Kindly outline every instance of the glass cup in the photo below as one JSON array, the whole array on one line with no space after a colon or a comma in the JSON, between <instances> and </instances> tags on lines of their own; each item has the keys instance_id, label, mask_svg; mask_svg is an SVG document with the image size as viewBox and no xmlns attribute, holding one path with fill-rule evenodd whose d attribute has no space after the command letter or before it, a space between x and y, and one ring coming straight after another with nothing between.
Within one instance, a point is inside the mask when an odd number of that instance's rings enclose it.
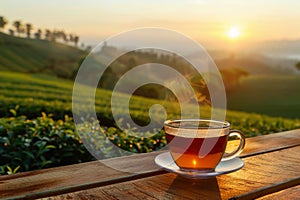
<instances>
[{"instance_id":1,"label":"glass cup","mask_svg":"<svg viewBox=\"0 0 300 200\"><path fill-rule=\"evenodd\" d=\"M245 137L241 131L235 130L230 130L230 123L224 121L220 121L199 119L186 119L182 120L167 120L164 124L164 128L168 145L172 158L181 170L190 171L198 171L209 172L214 171L219 162L231 159L238 156L243 150L245 146ZM239 146L232 153L225 153L226 147L228 140L230 136L237 136L240 140Z\"/></svg>"}]
</instances>

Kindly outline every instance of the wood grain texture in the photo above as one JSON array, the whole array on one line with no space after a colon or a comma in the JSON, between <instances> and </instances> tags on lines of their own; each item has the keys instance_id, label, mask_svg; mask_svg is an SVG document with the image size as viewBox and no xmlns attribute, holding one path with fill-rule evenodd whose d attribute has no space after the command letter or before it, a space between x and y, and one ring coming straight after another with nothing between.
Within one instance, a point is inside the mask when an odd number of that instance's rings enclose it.
<instances>
[{"instance_id":1,"label":"wood grain texture","mask_svg":"<svg viewBox=\"0 0 300 200\"><path fill-rule=\"evenodd\" d=\"M16 174L12 175L0 176L0 198L11 197L22 199L27 198L35 198L58 194L75 191L80 189L84 189L121 182L127 181L163 173L166 173L157 167L153 161L158 152L155 153L142 155L132 156L128 158L123 157L122 159L109 159L110 163L114 163L125 168L126 169L132 167L136 170L140 169L144 173L136 173L136 174L119 171L108 167L99 161L90 162L81 164L35 171ZM138 163L137 167L134 163Z\"/></svg>"},{"instance_id":2,"label":"wood grain texture","mask_svg":"<svg viewBox=\"0 0 300 200\"><path fill-rule=\"evenodd\" d=\"M287 131L279 133L272 134L254 137L252 138L247 138L247 141L245 149L241 155L241 157L246 157L262 153L274 151L288 147L300 145L300 129L296 129L296 130Z\"/></svg>"},{"instance_id":3,"label":"wood grain texture","mask_svg":"<svg viewBox=\"0 0 300 200\"><path fill-rule=\"evenodd\" d=\"M260 200L280 200L284 199L293 200L299 200L300 196L300 185L299 185L287 189L264 196L260 198L257 199Z\"/></svg>"},{"instance_id":4,"label":"wood grain texture","mask_svg":"<svg viewBox=\"0 0 300 200\"><path fill-rule=\"evenodd\" d=\"M44 197L52 195L60 194L113 184L127 181L125 184L129 181L166 173L155 165L154 160L155 156L162 152L154 152L154 153L138 155L127 157L111 159L106 160L107 163L117 165L124 169L130 169L137 173L131 173L115 170L106 166L102 163L98 161L48 169L41 170L10 175L0 176L0 198L33 198ZM300 129L296 130L252 138L248 138L247 141L245 151L240 155L246 159L250 158L254 155L264 153L278 149L283 149L300 144ZM229 143L234 146L236 142Z\"/></svg>"},{"instance_id":5,"label":"wood grain texture","mask_svg":"<svg viewBox=\"0 0 300 200\"><path fill-rule=\"evenodd\" d=\"M289 183L292 178L295 184L300 184L300 164L299 160L300 154L300 146L250 157L244 158L245 164L244 168L236 172L210 179L202 180L193 180L184 178L170 173L117 184L77 192L70 194L66 194L49 198L52 199L74 199L83 198L88 199L95 197L102 199L190 199L252 199L260 197L266 194L262 188L269 188L265 191L276 192L276 189L281 190L286 187L290 187ZM278 187L278 183L287 183Z\"/></svg>"},{"instance_id":6,"label":"wood grain texture","mask_svg":"<svg viewBox=\"0 0 300 200\"><path fill-rule=\"evenodd\" d=\"M289 179L282 182L276 183L273 184L268 186L257 189L253 191L247 192L249 193L242 194L234 198L235 199L255 199L259 197L260 197L280 191L300 184L300 176L298 177ZM299 196L298 194L297 196Z\"/></svg>"}]
</instances>

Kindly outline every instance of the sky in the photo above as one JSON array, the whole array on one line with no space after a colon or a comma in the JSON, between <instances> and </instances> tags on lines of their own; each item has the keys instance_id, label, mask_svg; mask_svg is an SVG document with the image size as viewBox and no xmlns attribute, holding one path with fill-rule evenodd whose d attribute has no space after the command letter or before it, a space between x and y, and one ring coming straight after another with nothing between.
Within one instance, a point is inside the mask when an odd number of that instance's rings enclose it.
<instances>
[{"instance_id":1,"label":"sky","mask_svg":"<svg viewBox=\"0 0 300 200\"><path fill-rule=\"evenodd\" d=\"M11 23L16 20L20 20L24 23L29 23L33 24L34 28L62 29L70 33L74 33L80 35L80 40L88 44L95 44L100 42L106 38L121 32L141 27L158 27L171 29L184 34L200 42L214 46L236 43L248 43L267 40L289 40L300 39L300 1L296 0L224 0L154 0L150 1L142 0L114 0L110 1L106 0L63 0L40 1L34 0L0 0L0 16L3 16ZM238 37L234 38L229 38L228 33L234 27L238 28L240 33Z\"/></svg>"}]
</instances>

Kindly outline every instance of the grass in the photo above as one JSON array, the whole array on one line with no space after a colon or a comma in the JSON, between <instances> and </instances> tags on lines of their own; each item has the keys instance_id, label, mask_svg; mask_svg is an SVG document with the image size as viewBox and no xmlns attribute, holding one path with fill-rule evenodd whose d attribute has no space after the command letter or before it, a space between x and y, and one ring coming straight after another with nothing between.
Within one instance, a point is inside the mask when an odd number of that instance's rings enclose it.
<instances>
[{"instance_id":1,"label":"grass","mask_svg":"<svg viewBox=\"0 0 300 200\"><path fill-rule=\"evenodd\" d=\"M25 38L13 37L0 32L0 45L5 47L0 48L0 69L2 70L20 72L41 72L62 77L69 78L74 70L78 67L78 63L81 57L85 55L85 52L77 48L59 43L42 40L31 39ZM53 65L50 67L48 66Z\"/></svg>"},{"instance_id":2,"label":"grass","mask_svg":"<svg viewBox=\"0 0 300 200\"><path fill-rule=\"evenodd\" d=\"M228 109L237 110L241 110L247 112L252 112L269 115L269 116L291 118L300 118L300 76L294 75L284 76L265 75L263 76L251 76L246 78L242 80L239 86L235 88L232 92L228 94Z\"/></svg>"},{"instance_id":3,"label":"grass","mask_svg":"<svg viewBox=\"0 0 300 200\"><path fill-rule=\"evenodd\" d=\"M112 149L107 142L107 139L119 147L127 151L144 153L157 150L166 145L165 136L163 130L157 131L153 134L149 132L145 133L137 132L130 127L125 130L121 130L115 126L110 107L111 91L97 89L95 106L98 118L102 127L97 129L94 123L86 122L76 128L72 117L72 94L73 82L42 74L29 74L1 71L0 77L0 174L8 174L23 171L27 171L89 161L95 159L85 148L92 148L97 150L97 158L113 157L123 155L118 149ZM300 121L288 119L271 117L263 115L232 111L228 110L226 118L231 124L232 129L240 129L246 137L250 137L299 128ZM148 109L154 104L162 104L168 112L168 118L176 119L180 117L180 108L178 104L170 102L132 96L130 102L130 114L135 121L141 124L149 123ZM207 107L201 107L201 114L203 118L208 118L211 110ZM80 114L84 114L88 105L81 103ZM128 106L119 104L118 110L122 113ZM124 94L117 94L120 100L128 96ZM162 113L158 111L155 114L160 120ZM81 141L88 141L89 147L83 145ZM85 89L81 94L85 97ZM152 137L145 137L148 133Z\"/></svg>"},{"instance_id":4,"label":"grass","mask_svg":"<svg viewBox=\"0 0 300 200\"><path fill-rule=\"evenodd\" d=\"M0 71L25 72L30 74L37 73L37 75L28 75L27 79L23 75L20 79L16 73L3 78L2 82L2 93L0 93L0 98L5 96L6 101L14 102L31 101L37 99L35 103L42 104L51 104L51 102L45 103L41 101L56 101L58 108L65 106L60 102L71 102L72 81L68 81L54 80L53 76L42 75L39 73L45 73L49 75L55 75L59 77L71 78L74 71L78 66L79 59L87 53L83 51L68 45L41 40L13 37L0 32L0 45L6 48L0 48ZM288 76L270 75L260 76L256 75L245 78L232 92L228 94L228 109L233 110L238 110L246 112L252 112L276 117L295 118L300 118L300 76ZM68 103L68 114L71 114L71 107ZM51 112L51 109L44 108L44 111ZM23 79L25 80L30 79L31 80L23 83ZM31 95L25 94L31 90ZM45 90L50 94L44 95ZM49 69L48 65L55 65ZM253 63L248 66L257 66ZM6 102L1 108L7 106ZM100 93L99 96L107 96ZM31 98L35 95L37 98ZM100 102L99 106L104 104Z\"/></svg>"},{"instance_id":5,"label":"grass","mask_svg":"<svg viewBox=\"0 0 300 200\"><path fill-rule=\"evenodd\" d=\"M19 73L7 72L1 72L0 77L0 117L11 117L11 110L18 106L17 115L24 115L31 119L38 117L43 112L49 114L53 114L53 119L63 119L65 115L72 116L72 96L73 82L40 74L36 74L32 75ZM270 117L265 115L253 114L228 110L226 120L232 123L233 128L237 128L245 132L246 136L248 137L291 129L299 127L299 120L293 120L281 118ZM131 117L139 124L145 124L149 123L149 108L154 104L160 104L164 106L168 114L167 118L174 119L180 117L180 108L177 103L132 96L129 105ZM111 91L99 89L97 90L95 105L97 115L102 125L110 127L115 125L114 119L112 115L110 106L111 102ZM206 107L201 107L201 118L210 118L210 108ZM80 110L80 114L84 115L87 107L82 103ZM127 109L127 105L121 106L118 108L121 114L124 109ZM155 113L160 121L162 113L158 111ZM121 99L127 96L119 93L118 98Z\"/></svg>"}]
</instances>

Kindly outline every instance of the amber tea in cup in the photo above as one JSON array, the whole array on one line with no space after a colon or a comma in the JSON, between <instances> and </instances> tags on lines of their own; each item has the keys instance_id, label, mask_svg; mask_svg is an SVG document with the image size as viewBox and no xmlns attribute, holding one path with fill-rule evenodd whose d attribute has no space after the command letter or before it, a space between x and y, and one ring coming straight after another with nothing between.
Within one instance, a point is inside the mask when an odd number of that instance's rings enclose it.
<instances>
[{"instance_id":1,"label":"amber tea in cup","mask_svg":"<svg viewBox=\"0 0 300 200\"><path fill-rule=\"evenodd\" d=\"M245 137L240 131L234 130L229 131L230 124L226 122L212 120L192 119L187 119L185 120L168 120L164 123L164 127L166 134L166 138L171 155L176 164L183 170L199 171L208 172L213 171L221 160L229 160L239 155L245 147ZM229 154L225 153L227 143L229 136L236 136L240 138L240 144L237 149Z\"/></svg>"}]
</instances>

